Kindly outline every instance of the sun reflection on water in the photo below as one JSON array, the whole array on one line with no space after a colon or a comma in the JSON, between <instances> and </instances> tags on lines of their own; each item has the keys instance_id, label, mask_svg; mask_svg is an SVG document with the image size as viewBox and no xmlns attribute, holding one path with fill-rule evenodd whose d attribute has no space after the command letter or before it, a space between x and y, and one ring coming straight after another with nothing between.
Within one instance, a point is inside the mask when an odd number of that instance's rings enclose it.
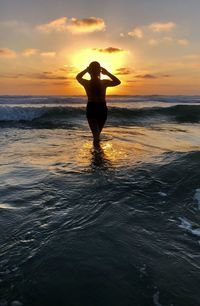
<instances>
[{"instance_id":1,"label":"sun reflection on water","mask_svg":"<svg viewBox=\"0 0 200 306\"><path fill-rule=\"evenodd\" d=\"M102 138L98 146L94 146L91 135L88 133L79 133L75 138L73 133L70 134L65 131L48 131L48 138L39 138L37 132L32 143L29 143L29 146L21 146L21 143L17 144L13 144L13 151L18 152L17 156L15 152L15 158L19 155L22 162L31 166L47 169L55 173L68 172L80 172L87 171L94 168L105 168L103 169L136 166L140 163L151 161L153 157L157 156L164 151L159 148L155 147L154 142L151 135L151 141L145 142L143 141L144 135L134 132L132 135L130 129L127 135L126 131L119 131L115 129L107 128L106 133L102 133Z\"/></svg>"},{"instance_id":2,"label":"sun reflection on water","mask_svg":"<svg viewBox=\"0 0 200 306\"><path fill-rule=\"evenodd\" d=\"M83 145L80 150L79 154L77 156L77 161L79 164L88 164L88 162L92 160L92 164L97 166L101 166L106 164L110 167L123 160L126 159L127 154L125 150L118 147L116 149L112 142L108 141L103 141L96 145L95 145L90 141L86 141Z\"/></svg>"}]
</instances>

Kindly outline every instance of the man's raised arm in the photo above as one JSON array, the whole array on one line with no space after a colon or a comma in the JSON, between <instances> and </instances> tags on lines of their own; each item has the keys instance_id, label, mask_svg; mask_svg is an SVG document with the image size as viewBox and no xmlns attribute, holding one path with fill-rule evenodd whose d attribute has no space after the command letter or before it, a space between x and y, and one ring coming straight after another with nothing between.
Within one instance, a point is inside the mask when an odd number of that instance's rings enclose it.
<instances>
[{"instance_id":1,"label":"man's raised arm","mask_svg":"<svg viewBox=\"0 0 200 306\"><path fill-rule=\"evenodd\" d=\"M83 76L88 72L88 68L85 69L81 72L77 74L76 78L79 83L81 84L85 83L83 82L87 80L83 79Z\"/></svg>"},{"instance_id":2,"label":"man's raised arm","mask_svg":"<svg viewBox=\"0 0 200 306\"><path fill-rule=\"evenodd\" d=\"M121 82L117 77L116 77L105 69L106 68L101 68L101 70L102 74L106 75L113 81L107 81L109 82L108 85L109 86L116 86L122 83Z\"/></svg>"}]
</instances>

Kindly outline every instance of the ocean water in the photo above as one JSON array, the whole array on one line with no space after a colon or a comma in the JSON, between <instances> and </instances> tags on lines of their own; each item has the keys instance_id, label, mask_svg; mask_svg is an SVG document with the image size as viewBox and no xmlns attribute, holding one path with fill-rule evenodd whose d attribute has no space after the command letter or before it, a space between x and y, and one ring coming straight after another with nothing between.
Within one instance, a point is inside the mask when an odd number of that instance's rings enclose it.
<instances>
[{"instance_id":1,"label":"ocean water","mask_svg":"<svg viewBox=\"0 0 200 306\"><path fill-rule=\"evenodd\" d=\"M200 166L200 96L113 96L107 98L109 110L108 120L102 134L102 138L99 146L94 147L85 116L86 99L82 97L66 97L0 96L0 103L0 250L0 306L176 306L200 306Z\"/></svg>"}]
</instances>

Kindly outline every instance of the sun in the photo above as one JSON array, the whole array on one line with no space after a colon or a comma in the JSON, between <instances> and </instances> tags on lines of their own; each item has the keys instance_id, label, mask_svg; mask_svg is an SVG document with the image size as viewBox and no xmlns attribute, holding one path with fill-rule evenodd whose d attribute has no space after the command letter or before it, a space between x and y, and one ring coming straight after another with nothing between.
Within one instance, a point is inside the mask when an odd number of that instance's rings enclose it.
<instances>
[{"instance_id":1,"label":"sun","mask_svg":"<svg viewBox=\"0 0 200 306\"><path fill-rule=\"evenodd\" d=\"M73 54L71 58L71 62L73 66L77 68L77 70L81 71L82 70L89 66L89 64L93 61L98 61L102 67L103 67L109 71L114 72L119 68L124 66L125 60L126 55L124 51L113 53L109 53L99 52L98 50L92 49L83 49L78 52Z\"/></svg>"}]
</instances>

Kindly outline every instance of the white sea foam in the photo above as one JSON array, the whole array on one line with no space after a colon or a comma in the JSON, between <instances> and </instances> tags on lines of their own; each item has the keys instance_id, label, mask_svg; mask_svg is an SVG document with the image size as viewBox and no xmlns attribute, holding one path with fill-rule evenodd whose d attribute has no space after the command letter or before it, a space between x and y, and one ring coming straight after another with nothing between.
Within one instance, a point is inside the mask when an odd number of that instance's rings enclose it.
<instances>
[{"instance_id":1,"label":"white sea foam","mask_svg":"<svg viewBox=\"0 0 200 306\"><path fill-rule=\"evenodd\" d=\"M141 266L140 271L140 278L142 278L142 277L147 275L147 273L146 268L147 268L146 264L143 264L143 266Z\"/></svg>"},{"instance_id":2,"label":"white sea foam","mask_svg":"<svg viewBox=\"0 0 200 306\"><path fill-rule=\"evenodd\" d=\"M19 301L16 300L16 301L11 302L11 306L22 306L23 304Z\"/></svg>"},{"instance_id":3,"label":"white sea foam","mask_svg":"<svg viewBox=\"0 0 200 306\"><path fill-rule=\"evenodd\" d=\"M37 107L15 107L5 106L1 106L0 109L0 121L16 121L23 120L30 121L41 116L46 113L48 109L45 107L35 108Z\"/></svg>"},{"instance_id":4,"label":"white sea foam","mask_svg":"<svg viewBox=\"0 0 200 306\"><path fill-rule=\"evenodd\" d=\"M198 189L196 189L196 194L195 192L194 198L197 202L199 211L200 209L200 188Z\"/></svg>"},{"instance_id":5,"label":"white sea foam","mask_svg":"<svg viewBox=\"0 0 200 306\"><path fill-rule=\"evenodd\" d=\"M167 197L167 194L163 192L158 192L159 195L163 197Z\"/></svg>"},{"instance_id":6,"label":"white sea foam","mask_svg":"<svg viewBox=\"0 0 200 306\"><path fill-rule=\"evenodd\" d=\"M180 223L179 227L184 229L193 234L194 235L199 236L200 238L200 228L194 229L192 228L192 224L185 218L181 218L180 216L179 220L181 221L181 225Z\"/></svg>"},{"instance_id":7,"label":"white sea foam","mask_svg":"<svg viewBox=\"0 0 200 306\"><path fill-rule=\"evenodd\" d=\"M162 306L159 301L159 294L160 294L158 290L153 296L153 301L155 306Z\"/></svg>"}]
</instances>

